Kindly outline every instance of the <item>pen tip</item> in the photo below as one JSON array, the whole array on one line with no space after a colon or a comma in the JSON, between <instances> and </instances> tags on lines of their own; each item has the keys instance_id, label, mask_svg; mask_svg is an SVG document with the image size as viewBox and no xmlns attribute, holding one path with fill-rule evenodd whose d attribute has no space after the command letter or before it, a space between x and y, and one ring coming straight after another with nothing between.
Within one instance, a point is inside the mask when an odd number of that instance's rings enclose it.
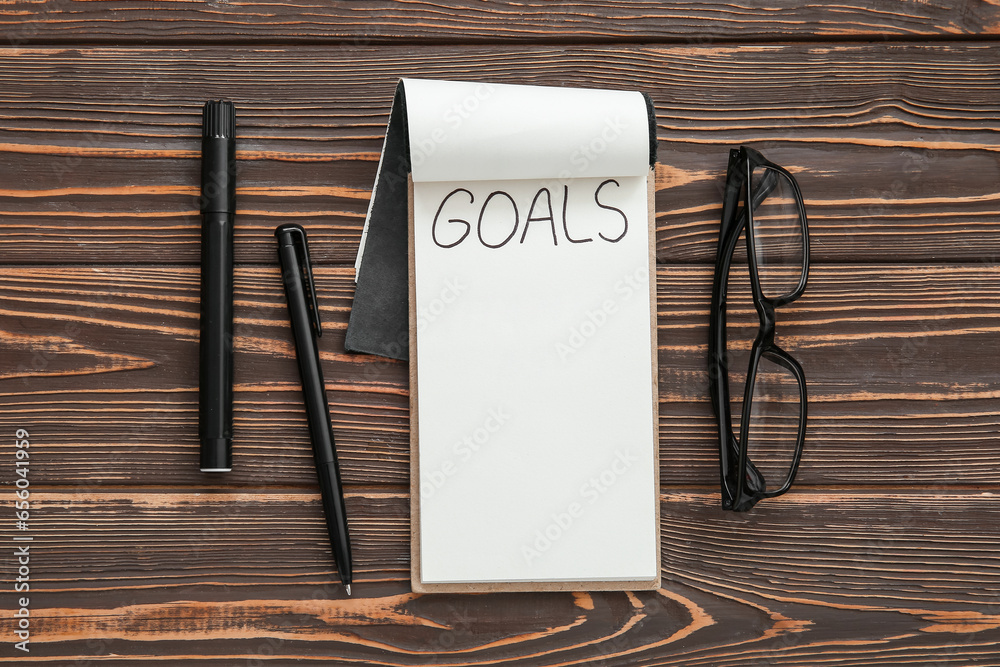
<instances>
[{"instance_id":1,"label":"pen tip","mask_svg":"<svg viewBox=\"0 0 1000 667\"><path fill-rule=\"evenodd\" d=\"M346 588L346 592L348 596L351 596L351 588L350 584L348 584L344 587Z\"/></svg>"}]
</instances>

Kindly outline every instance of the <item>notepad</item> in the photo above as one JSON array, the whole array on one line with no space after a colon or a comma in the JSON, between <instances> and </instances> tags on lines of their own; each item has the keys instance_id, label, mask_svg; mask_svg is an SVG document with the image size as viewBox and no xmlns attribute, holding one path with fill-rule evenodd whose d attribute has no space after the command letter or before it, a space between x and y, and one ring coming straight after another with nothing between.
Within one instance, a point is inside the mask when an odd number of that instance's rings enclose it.
<instances>
[{"instance_id":1,"label":"notepad","mask_svg":"<svg viewBox=\"0 0 1000 667\"><path fill-rule=\"evenodd\" d=\"M640 93L437 81L405 80L404 113L412 174L409 192L409 355L411 375L412 580L416 591L461 591L658 588L660 580L658 512L655 284L651 198L653 188L647 103Z\"/></svg>"}]
</instances>

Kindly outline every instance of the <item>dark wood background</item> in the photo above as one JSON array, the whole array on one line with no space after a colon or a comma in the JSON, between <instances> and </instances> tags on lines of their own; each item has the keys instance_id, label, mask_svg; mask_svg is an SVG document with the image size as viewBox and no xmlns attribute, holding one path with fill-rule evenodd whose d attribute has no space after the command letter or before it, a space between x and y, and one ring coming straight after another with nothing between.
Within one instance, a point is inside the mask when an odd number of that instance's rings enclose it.
<instances>
[{"instance_id":1,"label":"dark wood background","mask_svg":"<svg viewBox=\"0 0 1000 667\"><path fill-rule=\"evenodd\" d=\"M15 0L0 5L0 362L2 607L0 661L49 665L692 665L1000 665L1000 5L993 1L939 2L872 0L832 4L607 2L543 3L304 0L300 4ZM657 226L663 589L644 593L413 595L408 582L408 384L404 364L343 353L354 260L395 83L402 76L643 90L655 101L659 142ZM810 213L814 265L807 294L781 315L778 336L806 369L811 400L806 453L794 491L741 516L719 510L716 449L705 368L708 311L726 150L744 142L796 173ZM197 469L197 394L200 107L217 96L237 102L240 128L237 248L236 467L229 476L203 475ZM354 537L355 597L343 596L326 539L271 231L288 220L309 228L326 326L323 360ZM30 654L15 650L15 595L14 431L31 432Z\"/></svg>"}]
</instances>

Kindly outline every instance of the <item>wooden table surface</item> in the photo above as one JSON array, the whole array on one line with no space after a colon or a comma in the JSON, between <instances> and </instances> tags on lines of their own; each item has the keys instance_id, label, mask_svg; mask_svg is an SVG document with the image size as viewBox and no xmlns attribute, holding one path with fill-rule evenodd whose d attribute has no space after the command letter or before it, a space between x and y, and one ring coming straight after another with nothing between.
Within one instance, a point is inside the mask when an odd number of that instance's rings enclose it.
<instances>
[{"instance_id":1,"label":"wooden table surface","mask_svg":"<svg viewBox=\"0 0 1000 667\"><path fill-rule=\"evenodd\" d=\"M1000 665L1000 6L993 0L948 3L847 0L839 4L598 2L552 3L305 0L299 3L12 0L0 4L0 419L3 431L0 498L0 662L48 665L692 665ZM409 586L408 381L404 363L343 353L355 257L395 84L400 76L642 90L655 102L659 148L656 212L663 589L655 592L414 596ZM813 266L807 293L780 316L778 337L806 369L811 402L805 453L794 490L743 515L719 508L717 452L705 370L709 303L727 149L745 142L797 174L810 215ZM221 96L237 102L240 129L236 291L235 471L225 476L198 473L197 411L200 113L203 101ZM308 227L326 327L322 357L354 538L355 597L344 597L327 543L272 234L275 226L292 220ZM31 465L16 467L15 432L29 432ZM31 492L26 530L17 526L17 484Z\"/></svg>"}]
</instances>

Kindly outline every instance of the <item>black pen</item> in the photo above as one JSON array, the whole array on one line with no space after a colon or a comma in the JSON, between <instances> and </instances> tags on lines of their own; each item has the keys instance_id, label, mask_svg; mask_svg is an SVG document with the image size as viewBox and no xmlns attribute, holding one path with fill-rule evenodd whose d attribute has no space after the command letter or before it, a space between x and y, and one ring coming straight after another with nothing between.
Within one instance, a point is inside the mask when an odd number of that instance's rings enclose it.
<instances>
[{"instance_id":1,"label":"black pen","mask_svg":"<svg viewBox=\"0 0 1000 667\"><path fill-rule=\"evenodd\" d=\"M352 575L351 554L346 513L325 387L320 363L317 339L322 333L305 231L298 224L290 223L279 226L275 231L284 287L291 321L307 416L328 532L342 582L350 596Z\"/></svg>"},{"instance_id":2,"label":"black pen","mask_svg":"<svg viewBox=\"0 0 1000 667\"><path fill-rule=\"evenodd\" d=\"M209 101L203 107L202 142L201 209L202 213L199 396L200 468L202 472L229 472L232 467L233 384L233 228L235 208L235 111L232 101Z\"/></svg>"}]
</instances>

